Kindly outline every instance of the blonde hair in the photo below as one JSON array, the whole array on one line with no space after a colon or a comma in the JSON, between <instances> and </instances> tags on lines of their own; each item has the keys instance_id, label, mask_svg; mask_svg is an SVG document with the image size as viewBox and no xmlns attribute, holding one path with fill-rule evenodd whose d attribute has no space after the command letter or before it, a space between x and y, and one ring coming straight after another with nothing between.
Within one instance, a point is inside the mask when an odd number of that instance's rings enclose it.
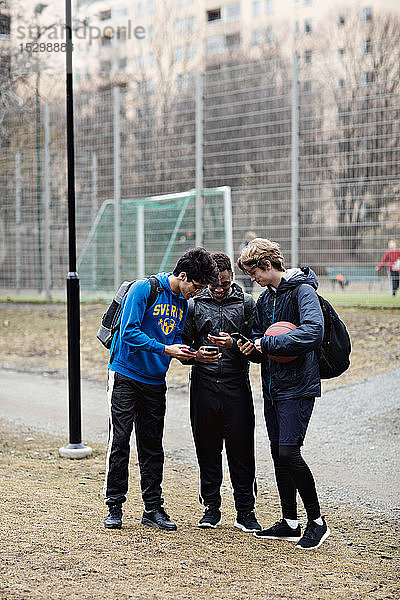
<instances>
[{"instance_id":1,"label":"blonde hair","mask_svg":"<svg viewBox=\"0 0 400 600\"><path fill-rule=\"evenodd\" d=\"M249 242L247 246L243 249L237 263L238 267L245 273L253 267L257 266L263 269L266 265L268 260L274 268L279 271L285 271L284 258L280 250L279 244L270 240L261 238L255 238Z\"/></svg>"}]
</instances>

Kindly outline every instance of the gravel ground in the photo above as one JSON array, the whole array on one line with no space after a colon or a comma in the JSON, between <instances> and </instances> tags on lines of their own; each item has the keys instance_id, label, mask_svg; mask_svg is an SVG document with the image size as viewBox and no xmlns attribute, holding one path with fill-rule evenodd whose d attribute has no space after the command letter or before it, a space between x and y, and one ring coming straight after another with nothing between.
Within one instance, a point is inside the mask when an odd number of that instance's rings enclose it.
<instances>
[{"instance_id":1,"label":"gravel ground","mask_svg":"<svg viewBox=\"0 0 400 600\"><path fill-rule=\"evenodd\" d=\"M317 400L303 452L315 475L321 497L324 501L346 503L395 518L400 515L398 500L400 488L399 434L400 430L400 368L390 373L373 376L364 381L326 392ZM0 369L0 375L3 385L0 391L0 417L21 425L30 426L47 433L67 436L67 381L57 377ZM195 467L196 461L189 423L188 396L187 388L170 386L168 395L165 443L166 457L174 461ZM106 443L107 411L104 385L84 379L82 390L83 438L90 443ZM256 438L257 470L260 486L274 487L273 471L262 413L262 399L256 395Z\"/></svg>"}]
</instances>

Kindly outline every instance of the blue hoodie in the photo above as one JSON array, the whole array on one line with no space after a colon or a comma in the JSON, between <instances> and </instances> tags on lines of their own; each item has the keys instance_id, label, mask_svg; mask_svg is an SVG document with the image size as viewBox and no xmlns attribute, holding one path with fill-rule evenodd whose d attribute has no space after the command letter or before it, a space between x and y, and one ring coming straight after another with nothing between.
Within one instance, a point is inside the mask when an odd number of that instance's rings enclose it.
<instances>
[{"instance_id":1,"label":"blue hoodie","mask_svg":"<svg viewBox=\"0 0 400 600\"><path fill-rule=\"evenodd\" d=\"M162 289L152 306L146 312L146 305L150 292L150 283L148 279L141 279L134 282L123 300L120 322L120 330L113 342L110 352L110 361L107 368L140 382L154 385L164 383L171 357L164 353L165 346L181 342L181 335L187 312L187 302L182 295L177 295L172 292L168 278L171 273L160 273L156 275Z\"/></svg>"}]
</instances>

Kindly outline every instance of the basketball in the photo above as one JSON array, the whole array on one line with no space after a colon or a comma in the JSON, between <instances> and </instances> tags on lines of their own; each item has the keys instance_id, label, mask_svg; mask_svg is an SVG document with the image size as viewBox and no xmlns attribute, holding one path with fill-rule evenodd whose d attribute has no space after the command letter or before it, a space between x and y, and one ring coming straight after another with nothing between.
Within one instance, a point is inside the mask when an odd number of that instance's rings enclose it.
<instances>
[{"instance_id":1,"label":"basketball","mask_svg":"<svg viewBox=\"0 0 400 600\"><path fill-rule=\"evenodd\" d=\"M280 321L272 324L265 332L264 336L276 336L286 334L298 327L290 322ZM297 356L289 356L267 355L272 360L282 363L286 363L291 362L297 358Z\"/></svg>"}]
</instances>

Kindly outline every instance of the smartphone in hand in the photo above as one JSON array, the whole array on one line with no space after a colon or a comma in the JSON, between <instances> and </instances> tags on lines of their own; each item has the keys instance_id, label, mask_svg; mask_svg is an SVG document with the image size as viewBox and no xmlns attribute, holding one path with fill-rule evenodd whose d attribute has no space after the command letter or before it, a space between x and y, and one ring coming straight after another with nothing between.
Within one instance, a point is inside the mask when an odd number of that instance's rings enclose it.
<instances>
[{"instance_id":1,"label":"smartphone in hand","mask_svg":"<svg viewBox=\"0 0 400 600\"><path fill-rule=\"evenodd\" d=\"M204 346L203 349L203 351L211 355L216 355L219 353L219 349L217 347L213 346Z\"/></svg>"},{"instance_id":2,"label":"smartphone in hand","mask_svg":"<svg viewBox=\"0 0 400 600\"><path fill-rule=\"evenodd\" d=\"M248 342L253 343L252 341L245 336L243 335L239 332L235 332L230 334L231 337L236 340L236 341L241 340L243 344L247 343Z\"/></svg>"}]
</instances>

